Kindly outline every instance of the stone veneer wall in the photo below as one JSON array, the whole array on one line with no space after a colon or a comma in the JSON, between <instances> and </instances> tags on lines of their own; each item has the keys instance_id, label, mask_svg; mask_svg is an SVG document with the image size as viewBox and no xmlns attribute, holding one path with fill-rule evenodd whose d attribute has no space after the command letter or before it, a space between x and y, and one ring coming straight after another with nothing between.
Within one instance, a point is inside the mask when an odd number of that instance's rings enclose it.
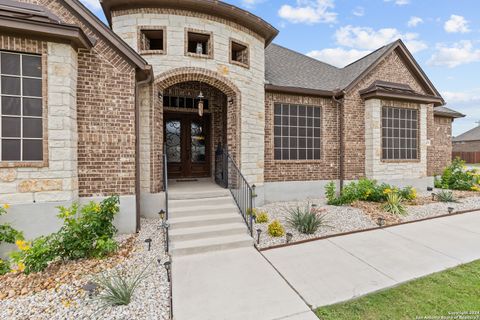
<instances>
[{"instance_id":1,"label":"stone veneer wall","mask_svg":"<svg viewBox=\"0 0 480 320\"><path fill-rule=\"evenodd\" d=\"M368 178L379 180L385 180L418 179L427 177L427 147L430 143L427 134L427 113L433 113L433 106L429 105L410 103L395 101L383 101L379 99L370 99L365 102L365 144L366 148L365 153L365 173ZM384 106L413 109L419 110L419 149L420 155L419 160L390 160L386 161L382 160L382 107Z\"/></svg>"},{"instance_id":2,"label":"stone veneer wall","mask_svg":"<svg viewBox=\"0 0 480 320\"><path fill-rule=\"evenodd\" d=\"M401 83L410 85L416 92L423 93L427 93L415 76L407 67L402 57L395 51L382 60L369 74L368 74L351 89L347 93L345 97L345 107L344 127L343 134L345 138L345 180L355 180L365 176L366 171L365 164L366 153L365 128L365 102L360 96L359 91L368 87L376 80L381 80L391 82Z\"/></svg>"},{"instance_id":3,"label":"stone veneer wall","mask_svg":"<svg viewBox=\"0 0 480 320\"><path fill-rule=\"evenodd\" d=\"M77 53L70 45L57 43L37 41L29 38L0 35L0 50L9 50L18 52L40 54L42 55L43 63L44 126L48 129L44 131L44 145L47 150L44 155L45 161L40 165L16 164L3 162L0 166L0 203L20 204L37 203L57 201L71 201L78 198L77 143L77 123L76 104L77 80Z\"/></svg>"},{"instance_id":4,"label":"stone veneer wall","mask_svg":"<svg viewBox=\"0 0 480 320\"><path fill-rule=\"evenodd\" d=\"M198 70L207 70L218 75L217 79L225 78L232 82L240 91L241 97L236 97L241 104L239 114L241 114L240 133L241 141L240 145L241 151L240 165L242 171L250 182L260 185L264 180L263 170L264 166L264 70L265 66L264 49L265 44L263 40L248 30L232 22L226 21L209 15L186 11L154 8L116 11L112 13L112 25L115 32L138 52L138 26L146 26L165 27L166 37L166 54L149 54L143 56L153 67L156 78L169 71L180 68L194 68ZM213 59L189 56L185 55L185 28L190 28L213 33ZM229 46L230 38L249 44L250 52L250 64L249 68L231 64L229 60ZM154 187L151 192L159 192L158 188ZM158 164L149 170L158 170ZM163 125L155 130L163 131ZM154 102L159 109L158 102ZM156 138L159 134L153 134Z\"/></svg>"},{"instance_id":5,"label":"stone veneer wall","mask_svg":"<svg viewBox=\"0 0 480 320\"><path fill-rule=\"evenodd\" d=\"M330 99L317 97L268 92L267 91L265 103L265 182L293 181L326 180L333 180L338 179L339 150L338 127L338 110L334 102ZM287 103L320 106L322 110L321 115L322 124L321 131L321 160L274 160L274 135L273 137L274 117L273 113L275 103Z\"/></svg>"}]
</instances>

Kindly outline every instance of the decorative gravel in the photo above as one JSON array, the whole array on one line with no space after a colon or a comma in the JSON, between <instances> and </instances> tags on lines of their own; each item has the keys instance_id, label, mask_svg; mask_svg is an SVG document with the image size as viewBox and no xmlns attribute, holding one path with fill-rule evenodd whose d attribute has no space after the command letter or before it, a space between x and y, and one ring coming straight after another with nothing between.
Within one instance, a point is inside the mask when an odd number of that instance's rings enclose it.
<instances>
[{"instance_id":1,"label":"decorative gravel","mask_svg":"<svg viewBox=\"0 0 480 320\"><path fill-rule=\"evenodd\" d=\"M141 282L134 294L131 303L127 306L119 306L111 307L101 310L101 304L94 298L89 298L87 293L81 287L92 278L92 275L87 275L70 283L61 284L55 290L45 290L35 294L16 297L0 301L0 319L79 319L160 319L164 320L169 319L169 300L170 292L165 269L162 264L169 259L164 252L163 230L159 219L142 219L142 229L136 240L134 251L128 259L115 267L121 272L130 275L137 273L147 267L148 278ZM152 238L151 251L148 251L148 245L143 241L148 238ZM158 262L159 258L161 262L161 267Z\"/></svg>"},{"instance_id":2,"label":"decorative gravel","mask_svg":"<svg viewBox=\"0 0 480 320\"><path fill-rule=\"evenodd\" d=\"M450 207L454 208L454 212L457 211L480 209L480 197L476 196L475 197L471 197L459 199L457 203L447 203L437 202L420 206L407 206L408 215L402 218L402 221L412 221L432 217L448 214L448 208Z\"/></svg>"},{"instance_id":3,"label":"decorative gravel","mask_svg":"<svg viewBox=\"0 0 480 320\"><path fill-rule=\"evenodd\" d=\"M295 242L313 238L352 231L366 229L376 227L376 224L367 217L361 210L346 206L336 206L322 205L326 201L318 199L310 199L305 201L285 202L280 202L268 204L261 207L257 208L258 212L264 211L268 213L269 218L269 222L265 224L255 224L254 229L254 237L256 242L257 236L256 230L261 228L262 232L260 238L259 248L264 248L286 243L286 237L272 237L268 235L267 229L270 222L277 219L282 223L287 233L292 233L293 237L291 242ZM322 227L315 233L311 235L301 234L296 230L287 225L286 219L289 215L287 209L297 207L304 208L308 203L313 204L317 204L317 208L326 210L321 213L326 215L326 222L328 226Z\"/></svg>"}]
</instances>

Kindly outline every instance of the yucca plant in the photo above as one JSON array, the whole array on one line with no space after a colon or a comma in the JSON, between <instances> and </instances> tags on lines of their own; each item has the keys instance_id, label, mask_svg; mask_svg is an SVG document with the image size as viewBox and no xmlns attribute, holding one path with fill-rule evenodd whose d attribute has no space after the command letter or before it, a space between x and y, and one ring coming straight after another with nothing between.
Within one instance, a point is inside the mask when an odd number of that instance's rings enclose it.
<instances>
[{"instance_id":1,"label":"yucca plant","mask_svg":"<svg viewBox=\"0 0 480 320\"><path fill-rule=\"evenodd\" d=\"M97 296L97 300L99 300L101 304L101 308L105 308L109 306L114 306L127 305L130 303L135 291L141 282L151 275L147 273L147 269L151 265L147 265L144 269L131 276L126 275L117 270L109 273L104 273L99 275L94 278L94 282L102 293Z\"/></svg>"},{"instance_id":2,"label":"yucca plant","mask_svg":"<svg viewBox=\"0 0 480 320\"><path fill-rule=\"evenodd\" d=\"M319 214L317 210L310 208L310 204L308 204L303 208L299 207L288 209L289 216L286 219L287 224L301 233L306 234L314 234L319 228L323 226L327 226L326 221L326 214Z\"/></svg>"},{"instance_id":3,"label":"yucca plant","mask_svg":"<svg viewBox=\"0 0 480 320\"><path fill-rule=\"evenodd\" d=\"M389 193L387 197L387 201L384 206L384 210L395 215L406 215L407 213L405 206L403 204L403 197L396 192L392 192L394 193Z\"/></svg>"},{"instance_id":4,"label":"yucca plant","mask_svg":"<svg viewBox=\"0 0 480 320\"><path fill-rule=\"evenodd\" d=\"M453 203L454 202L458 202L454 195L452 191L446 190L441 190L441 191L437 193L437 197L438 201L443 202L449 202Z\"/></svg>"}]
</instances>

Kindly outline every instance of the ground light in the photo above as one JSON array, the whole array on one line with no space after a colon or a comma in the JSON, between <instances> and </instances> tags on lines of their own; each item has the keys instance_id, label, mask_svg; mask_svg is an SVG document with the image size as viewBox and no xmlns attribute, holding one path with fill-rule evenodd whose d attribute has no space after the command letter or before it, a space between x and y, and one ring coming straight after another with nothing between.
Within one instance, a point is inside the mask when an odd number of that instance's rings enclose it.
<instances>
[{"instance_id":1,"label":"ground light","mask_svg":"<svg viewBox=\"0 0 480 320\"><path fill-rule=\"evenodd\" d=\"M380 228L381 227L385 226L385 219L383 217L379 217L377 220L377 224Z\"/></svg>"},{"instance_id":2,"label":"ground light","mask_svg":"<svg viewBox=\"0 0 480 320\"><path fill-rule=\"evenodd\" d=\"M81 288L84 290L89 293L88 294L89 298L92 298L93 294L94 294L98 287L98 285L92 282L88 282Z\"/></svg>"},{"instance_id":3,"label":"ground light","mask_svg":"<svg viewBox=\"0 0 480 320\"><path fill-rule=\"evenodd\" d=\"M255 230L257 231L257 244L261 243L260 242L260 236L262 232L262 230L260 229Z\"/></svg>"},{"instance_id":4,"label":"ground light","mask_svg":"<svg viewBox=\"0 0 480 320\"><path fill-rule=\"evenodd\" d=\"M434 190L433 187L427 187L427 191L430 192L432 192Z\"/></svg>"},{"instance_id":5,"label":"ground light","mask_svg":"<svg viewBox=\"0 0 480 320\"><path fill-rule=\"evenodd\" d=\"M164 264L164 266L166 270L167 274L167 279L169 283L170 281L170 277L171 263L170 261L166 261Z\"/></svg>"},{"instance_id":6,"label":"ground light","mask_svg":"<svg viewBox=\"0 0 480 320\"><path fill-rule=\"evenodd\" d=\"M163 221L165 217L165 211L164 210L160 210L159 215L161 220Z\"/></svg>"},{"instance_id":7,"label":"ground light","mask_svg":"<svg viewBox=\"0 0 480 320\"><path fill-rule=\"evenodd\" d=\"M286 242L287 244L290 243L293 237L293 234L291 233L286 233Z\"/></svg>"},{"instance_id":8,"label":"ground light","mask_svg":"<svg viewBox=\"0 0 480 320\"><path fill-rule=\"evenodd\" d=\"M452 207L448 207L448 211L450 215L451 214L454 212L454 208Z\"/></svg>"},{"instance_id":9,"label":"ground light","mask_svg":"<svg viewBox=\"0 0 480 320\"><path fill-rule=\"evenodd\" d=\"M148 244L148 251L152 250L151 249L151 246L152 240L153 239L149 238L144 241L144 242Z\"/></svg>"},{"instance_id":10,"label":"ground light","mask_svg":"<svg viewBox=\"0 0 480 320\"><path fill-rule=\"evenodd\" d=\"M432 193L431 196L432 194L432 201L435 201L436 193Z\"/></svg>"}]
</instances>

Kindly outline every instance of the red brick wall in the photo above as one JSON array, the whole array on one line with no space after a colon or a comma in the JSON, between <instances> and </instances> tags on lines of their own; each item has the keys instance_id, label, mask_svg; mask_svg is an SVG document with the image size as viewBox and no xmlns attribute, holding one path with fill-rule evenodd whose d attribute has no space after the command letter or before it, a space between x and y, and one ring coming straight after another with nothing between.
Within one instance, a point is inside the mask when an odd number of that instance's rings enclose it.
<instances>
[{"instance_id":1,"label":"red brick wall","mask_svg":"<svg viewBox=\"0 0 480 320\"><path fill-rule=\"evenodd\" d=\"M452 120L451 118L435 116L433 120L433 132L430 132L431 145L428 149L428 175L432 176L441 174L445 168L451 163L452 147Z\"/></svg>"},{"instance_id":2,"label":"red brick wall","mask_svg":"<svg viewBox=\"0 0 480 320\"><path fill-rule=\"evenodd\" d=\"M102 36L87 25L77 15L73 14L63 2L58 0L32 0L24 2L36 3L44 6L62 19L64 22L80 26L87 35L97 40L95 46L90 52L86 50L79 50L78 55L77 108L78 118L78 150L79 194L82 197L116 194L123 195L135 193L135 74L135 68L108 43Z\"/></svg>"},{"instance_id":3,"label":"red brick wall","mask_svg":"<svg viewBox=\"0 0 480 320\"><path fill-rule=\"evenodd\" d=\"M339 161L338 138L338 119L337 108L334 102L330 99L315 97L266 92L265 137L265 182L282 181L330 180L338 178L338 165ZM321 106L322 108L322 141L321 160L296 161L278 160L274 160L273 114L273 110L275 102Z\"/></svg>"},{"instance_id":4,"label":"red brick wall","mask_svg":"<svg viewBox=\"0 0 480 320\"><path fill-rule=\"evenodd\" d=\"M480 141L467 141L465 142L454 142L453 145L453 151L456 152L480 152Z\"/></svg>"}]
</instances>

